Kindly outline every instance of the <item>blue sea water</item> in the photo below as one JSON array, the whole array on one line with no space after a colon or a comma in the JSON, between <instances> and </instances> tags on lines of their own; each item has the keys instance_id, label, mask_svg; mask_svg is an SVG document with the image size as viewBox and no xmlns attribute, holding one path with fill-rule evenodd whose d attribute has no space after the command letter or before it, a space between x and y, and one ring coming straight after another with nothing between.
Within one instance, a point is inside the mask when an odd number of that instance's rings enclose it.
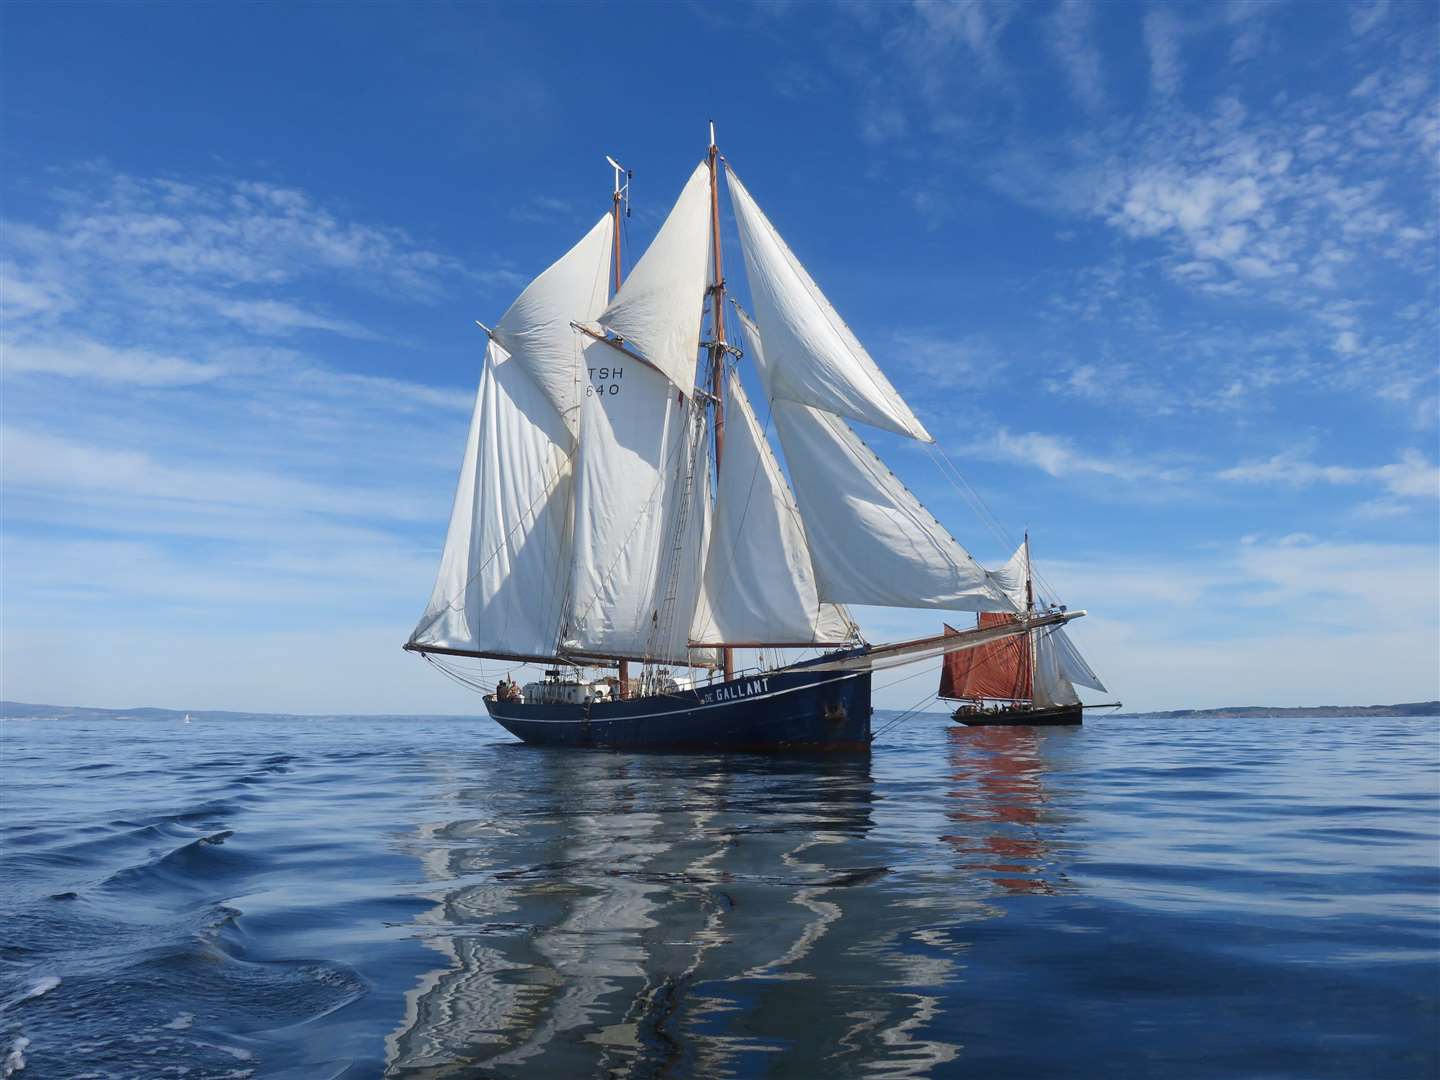
<instances>
[{"instance_id":1,"label":"blue sea water","mask_svg":"<svg viewBox=\"0 0 1440 1080\"><path fill-rule=\"evenodd\" d=\"M1440 1069L1440 720L1152 721L1093 718L1081 729L966 729L923 715L886 734L867 760L565 751L521 747L484 720L5 721L1 729L0 1072L19 1077L828 1077L1427 1077Z\"/></svg>"}]
</instances>

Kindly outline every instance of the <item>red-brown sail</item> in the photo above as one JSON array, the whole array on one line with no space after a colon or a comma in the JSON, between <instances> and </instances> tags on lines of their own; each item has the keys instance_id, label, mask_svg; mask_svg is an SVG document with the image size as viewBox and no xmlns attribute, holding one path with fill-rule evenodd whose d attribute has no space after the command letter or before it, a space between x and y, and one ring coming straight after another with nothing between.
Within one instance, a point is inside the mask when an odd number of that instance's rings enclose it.
<instances>
[{"instance_id":1,"label":"red-brown sail","mask_svg":"<svg viewBox=\"0 0 1440 1080\"><path fill-rule=\"evenodd\" d=\"M1021 634L982 645L946 654L943 659L939 694L941 698L964 699L992 698L1005 699L1030 699L1032 695L1032 667L1028 635ZM1015 619L1012 614L981 612L978 625L983 628L1002 625ZM948 636L959 632L947 624L944 631Z\"/></svg>"}]
</instances>

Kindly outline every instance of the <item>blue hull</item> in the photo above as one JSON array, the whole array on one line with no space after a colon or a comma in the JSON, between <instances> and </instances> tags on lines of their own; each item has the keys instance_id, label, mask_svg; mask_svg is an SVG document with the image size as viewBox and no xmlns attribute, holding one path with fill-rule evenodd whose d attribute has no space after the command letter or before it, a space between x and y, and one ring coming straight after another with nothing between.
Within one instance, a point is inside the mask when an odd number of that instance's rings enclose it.
<instances>
[{"instance_id":1,"label":"blue hull","mask_svg":"<svg viewBox=\"0 0 1440 1080\"><path fill-rule=\"evenodd\" d=\"M587 747L740 751L813 750L864 751L870 746L871 672L841 671L808 672L800 668L741 678L665 695L591 704L523 704L484 698L491 718L527 743Z\"/></svg>"}]
</instances>

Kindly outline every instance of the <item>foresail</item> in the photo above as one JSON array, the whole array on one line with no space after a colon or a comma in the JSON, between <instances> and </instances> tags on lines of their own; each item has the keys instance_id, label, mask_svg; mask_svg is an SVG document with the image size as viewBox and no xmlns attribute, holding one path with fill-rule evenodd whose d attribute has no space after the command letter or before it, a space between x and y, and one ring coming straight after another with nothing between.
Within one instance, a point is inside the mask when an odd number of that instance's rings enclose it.
<instances>
[{"instance_id":1,"label":"foresail","mask_svg":"<svg viewBox=\"0 0 1440 1080\"><path fill-rule=\"evenodd\" d=\"M514 361L528 373L573 434L578 430L580 397L585 383L580 364L581 345L570 322L594 320L606 305L613 234L611 219L606 215L580 241L525 288L495 326L492 334Z\"/></svg>"},{"instance_id":2,"label":"foresail","mask_svg":"<svg viewBox=\"0 0 1440 1080\"><path fill-rule=\"evenodd\" d=\"M413 644L463 651L537 657L554 657L564 610L564 591L570 559L571 435L530 375L493 339L487 350L440 568L429 604L409 641Z\"/></svg>"},{"instance_id":3,"label":"foresail","mask_svg":"<svg viewBox=\"0 0 1440 1080\"><path fill-rule=\"evenodd\" d=\"M1034 632L1034 687L1033 700L1036 707L1041 708L1079 704L1081 700L1076 693L1072 681L1067 675L1061 653L1061 643L1055 636L1064 634L1060 627Z\"/></svg>"},{"instance_id":4,"label":"foresail","mask_svg":"<svg viewBox=\"0 0 1440 1080\"><path fill-rule=\"evenodd\" d=\"M797 506L736 374L730 373L724 458L719 474L714 523L701 598L691 630L692 641L714 645L729 643L752 645L844 644L852 639L855 631L848 617L834 604L821 602Z\"/></svg>"},{"instance_id":5,"label":"foresail","mask_svg":"<svg viewBox=\"0 0 1440 1080\"><path fill-rule=\"evenodd\" d=\"M930 443L931 436L817 286L732 171L726 170L757 322L764 336L767 359L764 375L768 397L809 405Z\"/></svg>"},{"instance_id":6,"label":"foresail","mask_svg":"<svg viewBox=\"0 0 1440 1080\"><path fill-rule=\"evenodd\" d=\"M1050 633L1051 643L1055 652L1058 669L1070 682L1106 693L1106 688L1099 678L1080 653L1073 641L1063 629L1057 628Z\"/></svg>"},{"instance_id":7,"label":"foresail","mask_svg":"<svg viewBox=\"0 0 1440 1080\"><path fill-rule=\"evenodd\" d=\"M837 603L980 611L1011 611L1010 601L992 585L988 575L841 419L819 410L786 401L773 402L773 416L793 481L821 599Z\"/></svg>"},{"instance_id":8,"label":"foresail","mask_svg":"<svg viewBox=\"0 0 1440 1080\"><path fill-rule=\"evenodd\" d=\"M562 648L570 655L617 657L677 664L709 662L709 655L688 650L689 632L699 593L709 522L709 474L705 456L707 426L703 410L656 372L636 362L614 366L615 350L596 342L586 349L589 366L608 368L609 380L593 384L583 401L581 431L575 471L574 552L570 614Z\"/></svg>"},{"instance_id":9,"label":"foresail","mask_svg":"<svg viewBox=\"0 0 1440 1080\"><path fill-rule=\"evenodd\" d=\"M598 322L626 341L627 346L654 365L688 396L693 392L703 306L707 284L710 250L708 167L702 162L688 180L667 219L608 307L598 316Z\"/></svg>"}]
</instances>

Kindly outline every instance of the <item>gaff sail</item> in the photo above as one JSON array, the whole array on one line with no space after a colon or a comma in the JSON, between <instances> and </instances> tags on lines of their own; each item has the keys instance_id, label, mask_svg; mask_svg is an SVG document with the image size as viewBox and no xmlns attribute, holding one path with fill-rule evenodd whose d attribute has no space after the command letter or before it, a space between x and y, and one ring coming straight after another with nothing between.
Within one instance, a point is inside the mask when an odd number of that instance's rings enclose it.
<instances>
[{"instance_id":1,"label":"gaff sail","mask_svg":"<svg viewBox=\"0 0 1440 1080\"><path fill-rule=\"evenodd\" d=\"M1027 700L1032 697L1033 672L1030 646L1027 634L1002 639L970 649L947 654L943 663L938 696L951 699L994 699ZM1009 614L984 612L979 615L979 627L984 628L1016 623L1016 616ZM961 632L946 624L946 636L955 636Z\"/></svg>"}]
</instances>

